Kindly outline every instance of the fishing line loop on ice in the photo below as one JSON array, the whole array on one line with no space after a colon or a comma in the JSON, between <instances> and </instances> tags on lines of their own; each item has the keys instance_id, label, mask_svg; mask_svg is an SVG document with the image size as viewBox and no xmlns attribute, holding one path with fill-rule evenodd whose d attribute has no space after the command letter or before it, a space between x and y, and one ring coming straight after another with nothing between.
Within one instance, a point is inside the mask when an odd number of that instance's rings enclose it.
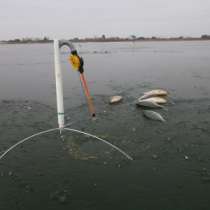
<instances>
[{"instance_id":1,"label":"fishing line loop on ice","mask_svg":"<svg viewBox=\"0 0 210 210\"><path fill-rule=\"evenodd\" d=\"M103 139L92 134L78 130L70 128L67 128L66 126L62 129L68 131L75 133L78 133L91 137L100 141L108 145L114 149L119 152L128 159L131 160L133 160L133 158L121 149L118 147ZM14 149L19 145L22 144L27 141L32 139L33 138L37 136L39 136L46 133L52 132L58 130L60 130L60 128L54 128L50 129L36 133L30 136L19 141L10 147L5 151L0 155L0 160L2 160L8 153ZM71 124L70 122L69 124Z\"/></svg>"}]
</instances>

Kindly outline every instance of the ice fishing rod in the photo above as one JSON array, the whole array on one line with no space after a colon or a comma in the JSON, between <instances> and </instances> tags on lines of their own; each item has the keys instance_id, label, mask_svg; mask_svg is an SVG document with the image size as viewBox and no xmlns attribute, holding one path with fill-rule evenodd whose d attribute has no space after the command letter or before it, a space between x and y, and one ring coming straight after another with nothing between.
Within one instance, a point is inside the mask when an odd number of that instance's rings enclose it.
<instances>
[{"instance_id":1,"label":"ice fishing rod","mask_svg":"<svg viewBox=\"0 0 210 210\"><path fill-rule=\"evenodd\" d=\"M61 132L64 127L65 123L64 116L64 110L63 89L63 83L61 67L60 56L60 50L63 46L67 46L70 50L70 53L69 60L71 64L73 69L79 72L80 78L81 83L86 97L89 109L90 112L92 117L96 117L95 110L93 103L91 95L90 97L90 93L84 74L84 70L83 65L84 67L84 62L82 58L78 55L77 51L74 46L70 41L66 40L54 40L54 54L55 70L55 74L56 92L57 106L58 124Z\"/></svg>"},{"instance_id":2,"label":"ice fishing rod","mask_svg":"<svg viewBox=\"0 0 210 210\"><path fill-rule=\"evenodd\" d=\"M77 71L78 71L81 83L83 89L87 100L89 111L92 117L94 117L96 116L95 109L93 103L92 97L91 97L89 89L85 78L84 71L84 63L83 58L79 56L77 51L72 43L68 41L63 41L61 40L59 44L59 46L60 48L65 45L69 47L71 52L71 53L69 57L69 61L72 66L73 69Z\"/></svg>"},{"instance_id":3,"label":"ice fishing rod","mask_svg":"<svg viewBox=\"0 0 210 210\"><path fill-rule=\"evenodd\" d=\"M83 58L79 56L76 50L72 50L74 51L71 51L71 55L69 57L69 61L71 64L73 69L79 72L79 75L82 86L86 97L90 113L92 117L96 117L95 110L92 99L85 77L84 72L84 63Z\"/></svg>"}]
</instances>

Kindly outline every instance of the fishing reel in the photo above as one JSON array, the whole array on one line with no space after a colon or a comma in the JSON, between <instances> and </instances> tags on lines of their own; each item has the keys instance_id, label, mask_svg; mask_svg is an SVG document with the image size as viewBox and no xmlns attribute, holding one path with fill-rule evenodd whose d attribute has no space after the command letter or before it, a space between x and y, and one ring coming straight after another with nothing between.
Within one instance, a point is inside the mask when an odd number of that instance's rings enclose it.
<instances>
[{"instance_id":1,"label":"fishing reel","mask_svg":"<svg viewBox=\"0 0 210 210\"><path fill-rule=\"evenodd\" d=\"M77 51L72 43L68 41L64 40L60 40L59 43L59 48L60 48L66 45L67 46L68 46L71 52L71 55L69 57L69 61L71 64L73 69L79 71L81 75L84 71L84 67L83 69L84 63L84 62L83 58L79 56Z\"/></svg>"},{"instance_id":2,"label":"fishing reel","mask_svg":"<svg viewBox=\"0 0 210 210\"><path fill-rule=\"evenodd\" d=\"M83 69L84 63L83 58L78 55L77 52L78 51L73 51L69 57L69 60L71 64L73 69L79 71L81 75L84 71L84 67Z\"/></svg>"}]
</instances>

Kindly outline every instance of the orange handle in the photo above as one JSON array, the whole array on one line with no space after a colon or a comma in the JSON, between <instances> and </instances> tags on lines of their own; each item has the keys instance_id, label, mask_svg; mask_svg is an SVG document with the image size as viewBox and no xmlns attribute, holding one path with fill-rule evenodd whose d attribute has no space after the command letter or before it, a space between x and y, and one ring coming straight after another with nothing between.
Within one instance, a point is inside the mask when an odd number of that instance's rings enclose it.
<instances>
[{"instance_id":1,"label":"orange handle","mask_svg":"<svg viewBox=\"0 0 210 210\"><path fill-rule=\"evenodd\" d=\"M95 117L96 116L95 111L95 110L92 99L90 95L89 89L88 88L87 83L84 76L84 73L82 73L81 75L80 73L80 78L84 91L86 96L89 109L90 113L91 113L92 117Z\"/></svg>"}]
</instances>

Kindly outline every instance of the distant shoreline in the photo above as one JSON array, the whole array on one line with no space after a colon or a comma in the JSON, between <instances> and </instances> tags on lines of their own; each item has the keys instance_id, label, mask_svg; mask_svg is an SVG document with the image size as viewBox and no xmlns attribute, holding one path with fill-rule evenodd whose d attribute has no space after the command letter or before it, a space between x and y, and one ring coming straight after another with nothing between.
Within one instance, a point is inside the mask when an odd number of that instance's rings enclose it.
<instances>
[{"instance_id":1,"label":"distant shoreline","mask_svg":"<svg viewBox=\"0 0 210 210\"><path fill-rule=\"evenodd\" d=\"M109 38L105 39L97 38L78 39L74 39L70 40L71 42L76 43L85 43L90 42L95 43L118 42L156 42L160 41L159 42L180 41L210 41L210 37L206 37L208 38L142 38L134 39L124 38L126 39L120 38ZM44 44L51 43L54 41L52 40L17 40L11 40L7 41L0 41L0 44Z\"/></svg>"}]
</instances>

